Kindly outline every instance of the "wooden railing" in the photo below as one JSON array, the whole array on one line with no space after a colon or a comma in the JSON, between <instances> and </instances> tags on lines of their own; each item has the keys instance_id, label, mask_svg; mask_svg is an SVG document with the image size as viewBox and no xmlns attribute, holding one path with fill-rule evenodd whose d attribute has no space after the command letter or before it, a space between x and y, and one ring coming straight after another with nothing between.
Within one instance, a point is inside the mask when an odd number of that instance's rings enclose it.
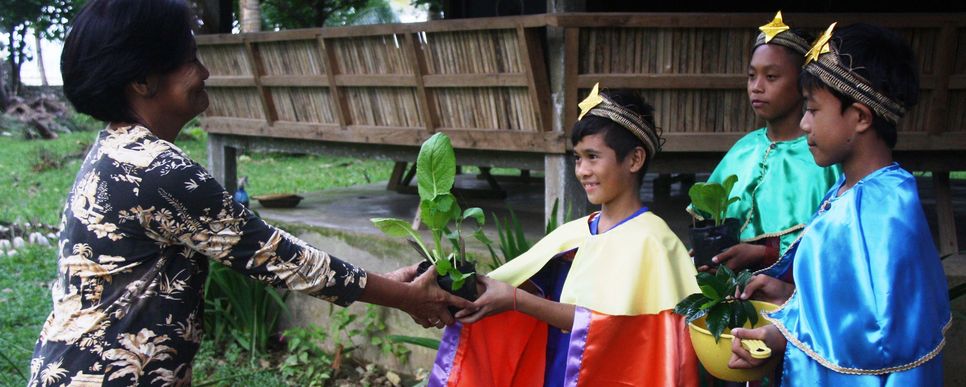
<instances>
[{"instance_id":1,"label":"wooden railing","mask_svg":"<svg viewBox=\"0 0 966 387\"><path fill-rule=\"evenodd\" d=\"M207 83L211 104L203 120L206 130L217 133L341 142L415 146L436 131L447 131L457 148L548 153L565 152L563 134L551 131L551 111L546 66L538 28L545 25L543 16L462 21L296 30L234 35L202 35L197 38L200 56L212 74Z\"/></svg>"}]
</instances>

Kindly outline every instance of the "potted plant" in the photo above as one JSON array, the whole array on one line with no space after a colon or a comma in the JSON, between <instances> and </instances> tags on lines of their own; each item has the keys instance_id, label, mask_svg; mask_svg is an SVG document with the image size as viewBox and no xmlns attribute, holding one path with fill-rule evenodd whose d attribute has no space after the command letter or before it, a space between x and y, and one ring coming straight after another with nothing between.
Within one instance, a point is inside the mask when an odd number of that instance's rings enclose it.
<instances>
[{"instance_id":1,"label":"potted plant","mask_svg":"<svg viewBox=\"0 0 966 387\"><path fill-rule=\"evenodd\" d=\"M476 207L461 210L451 190L454 184L456 171L455 154L449 138L444 133L436 133L422 144L416 164L418 191L420 202L419 208L421 220L431 232L433 237L432 248L428 248L419 235L406 220L391 218L376 218L370 219L376 227L389 236L409 238L409 242L425 260L420 264L418 272L422 273L434 264L438 275L437 281L442 288L453 294L472 301L477 298L475 270L475 263L465 254L465 245L461 227L464 221L471 219L477 224L472 236L489 247L492 243L485 235L482 229L485 219L483 211ZM444 238L450 242L450 248L445 247Z\"/></svg>"},{"instance_id":2,"label":"potted plant","mask_svg":"<svg viewBox=\"0 0 966 387\"><path fill-rule=\"evenodd\" d=\"M747 269L737 274L722 264L714 274L703 272L697 274L697 280L701 293L692 294L677 304L673 312L685 316L688 325L692 344L703 366L710 373L719 379L739 382L760 379L771 374L777 362L777 356L758 367L750 369L732 369L727 366L732 353L731 346L733 336L722 332L738 327L755 328L770 324L767 320L758 317L759 310L771 311L777 309L776 305L759 301L741 300L733 295L742 292L752 275ZM765 359L771 357L771 351L761 340L742 340L741 345L751 353L754 358Z\"/></svg>"},{"instance_id":3,"label":"potted plant","mask_svg":"<svg viewBox=\"0 0 966 387\"><path fill-rule=\"evenodd\" d=\"M692 186L689 191L693 209L705 219L695 222L690 229L689 233L694 254L694 261L696 266L712 265L711 258L728 248L739 243L740 221L734 218L725 218L727 209L730 204L739 201L738 197L730 197L730 192L738 179L736 175L730 175L721 183L697 183Z\"/></svg>"}]
</instances>

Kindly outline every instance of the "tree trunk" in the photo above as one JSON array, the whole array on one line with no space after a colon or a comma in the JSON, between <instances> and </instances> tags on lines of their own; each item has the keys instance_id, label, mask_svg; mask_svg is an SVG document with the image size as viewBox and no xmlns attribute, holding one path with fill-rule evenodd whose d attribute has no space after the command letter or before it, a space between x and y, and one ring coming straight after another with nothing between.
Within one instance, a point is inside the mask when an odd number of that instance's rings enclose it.
<instances>
[{"instance_id":1,"label":"tree trunk","mask_svg":"<svg viewBox=\"0 0 966 387\"><path fill-rule=\"evenodd\" d=\"M261 30L261 24L260 5L259 0L239 0L241 32L257 32Z\"/></svg>"},{"instance_id":2,"label":"tree trunk","mask_svg":"<svg viewBox=\"0 0 966 387\"><path fill-rule=\"evenodd\" d=\"M34 28L34 35L36 47L36 58L40 74L41 82L42 86L46 88L49 86L48 81L45 70L42 51L42 41L39 29Z\"/></svg>"}]
</instances>

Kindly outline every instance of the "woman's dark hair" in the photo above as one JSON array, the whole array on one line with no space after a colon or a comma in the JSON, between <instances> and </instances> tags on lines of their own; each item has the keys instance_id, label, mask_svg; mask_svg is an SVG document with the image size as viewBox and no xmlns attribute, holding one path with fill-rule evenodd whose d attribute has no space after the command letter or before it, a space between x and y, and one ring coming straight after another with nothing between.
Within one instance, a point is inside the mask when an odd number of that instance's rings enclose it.
<instances>
[{"instance_id":1,"label":"woman's dark hair","mask_svg":"<svg viewBox=\"0 0 966 387\"><path fill-rule=\"evenodd\" d=\"M574 125L571 135L572 144L575 145L587 136L603 133L604 141L606 145L614 150L618 161L623 161L630 152L636 147L647 149L644 143L626 128L608 118L586 115ZM628 90L610 90L600 93L617 104L642 116L645 123L656 128L653 117L654 107L644 102L638 93ZM650 161L655 155L647 154L645 163L638 175L638 185L642 182Z\"/></svg>"},{"instance_id":2,"label":"woman's dark hair","mask_svg":"<svg viewBox=\"0 0 966 387\"><path fill-rule=\"evenodd\" d=\"M909 44L893 31L882 27L863 23L858 23L835 31L831 40L838 48L840 62L870 82L873 89L894 100L909 111L918 101L920 91L919 82L919 72L915 56ZM826 89L841 102L841 112L844 113L856 100L825 85L820 78L804 71L800 75L800 87L804 90ZM873 111L873 127L878 136L891 148L895 147L897 140L897 128Z\"/></svg>"},{"instance_id":3,"label":"woman's dark hair","mask_svg":"<svg viewBox=\"0 0 966 387\"><path fill-rule=\"evenodd\" d=\"M191 12L184 0L92 0L84 7L73 21L66 39L61 59L61 70L63 78L65 95L78 111L108 122L129 122L135 121L125 95L125 87L133 81L144 80L149 74L166 74L183 64L193 52L194 46L191 25Z\"/></svg>"}]
</instances>

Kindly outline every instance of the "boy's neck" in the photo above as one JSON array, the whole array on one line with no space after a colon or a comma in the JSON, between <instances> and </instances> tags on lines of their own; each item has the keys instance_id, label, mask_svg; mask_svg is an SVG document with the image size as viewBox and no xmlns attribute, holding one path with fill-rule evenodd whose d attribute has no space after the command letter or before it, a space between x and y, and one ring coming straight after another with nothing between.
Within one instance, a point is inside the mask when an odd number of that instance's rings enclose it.
<instances>
[{"instance_id":1,"label":"boy's neck","mask_svg":"<svg viewBox=\"0 0 966 387\"><path fill-rule=\"evenodd\" d=\"M800 128L801 114L791 113L771 121L766 121L766 131L768 139L773 142L782 141L786 141L793 140L805 134ZM797 109L796 112L801 110Z\"/></svg>"},{"instance_id":2,"label":"boy's neck","mask_svg":"<svg viewBox=\"0 0 966 387\"><path fill-rule=\"evenodd\" d=\"M598 225L598 233L602 233L610 229L642 208L643 204L638 195L639 190L635 190L632 195L623 195L608 203L602 204L600 214L600 219Z\"/></svg>"},{"instance_id":3,"label":"boy's neck","mask_svg":"<svg viewBox=\"0 0 966 387\"><path fill-rule=\"evenodd\" d=\"M868 175L876 171L889 165L893 162L892 151L882 140L876 137L866 139L865 143L859 143L853 148L853 152L845 159L841 163L842 169L845 176L845 182L836 195L840 195L852 187Z\"/></svg>"}]
</instances>

